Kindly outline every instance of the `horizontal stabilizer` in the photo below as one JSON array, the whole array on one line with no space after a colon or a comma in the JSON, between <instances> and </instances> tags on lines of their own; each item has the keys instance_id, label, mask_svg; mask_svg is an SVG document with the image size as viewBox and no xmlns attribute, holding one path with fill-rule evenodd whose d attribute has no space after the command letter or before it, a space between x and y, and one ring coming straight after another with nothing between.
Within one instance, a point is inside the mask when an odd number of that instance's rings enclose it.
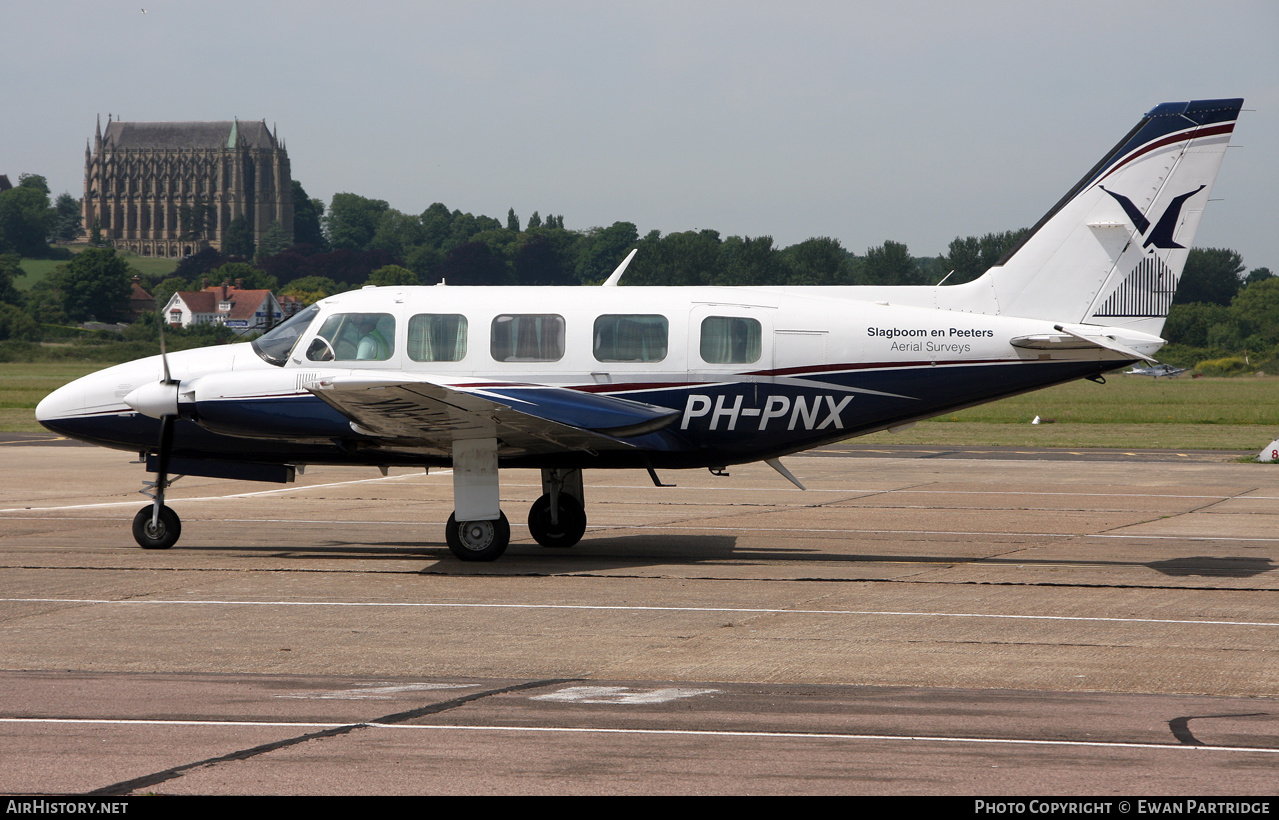
<instances>
[{"instance_id":1,"label":"horizontal stabilizer","mask_svg":"<svg viewBox=\"0 0 1279 820\"><path fill-rule=\"evenodd\" d=\"M1035 334L1016 337L1009 341L1012 346L1025 349L1050 350L1069 350L1100 349L1109 350L1130 359L1136 359L1156 363L1152 357L1118 341L1112 336L1102 334L1084 335L1064 328L1060 325L1054 325L1055 334Z\"/></svg>"}]
</instances>

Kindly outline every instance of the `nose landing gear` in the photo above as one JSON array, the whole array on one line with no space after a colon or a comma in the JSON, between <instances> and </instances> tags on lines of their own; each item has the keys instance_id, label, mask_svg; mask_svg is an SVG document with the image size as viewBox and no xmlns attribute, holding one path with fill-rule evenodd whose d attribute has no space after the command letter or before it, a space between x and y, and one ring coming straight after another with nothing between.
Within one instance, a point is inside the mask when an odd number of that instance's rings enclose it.
<instances>
[{"instance_id":1,"label":"nose landing gear","mask_svg":"<svg viewBox=\"0 0 1279 820\"><path fill-rule=\"evenodd\" d=\"M136 542L144 549L167 549L173 546L180 537L181 525L179 517L171 508L161 505L157 513L153 506L143 507L135 516L132 526L132 532Z\"/></svg>"}]
</instances>

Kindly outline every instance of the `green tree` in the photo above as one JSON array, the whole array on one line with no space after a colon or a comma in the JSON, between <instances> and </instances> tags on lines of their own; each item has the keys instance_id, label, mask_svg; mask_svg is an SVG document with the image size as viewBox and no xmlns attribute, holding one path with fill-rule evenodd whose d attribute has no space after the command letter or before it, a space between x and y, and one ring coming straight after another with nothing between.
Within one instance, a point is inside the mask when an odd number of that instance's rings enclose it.
<instances>
[{"instance_id":1,"label":"green tree","mask_svg":"<svg viewBox=\"0 0 1279 820\"><path fill-rule=\"evenodd\" d=\"M1254 350L1279 344L1279 278L1271 277L1256 282L1242 289L1233 300L1230 309L1238 321L1245 343Z\"/></svg>"},{"instance_id":2,"label":"green tree","mask_svg":"<svg viewBox=\"0 0 1279 820\"><path fill-rule=\"evenodd\" d=\"M29 288L24 295L25 312L35 321L42 324L66 325L70 320L64 308L65 296L57 281L57 275L50 275L39 281Z\"/></svg>"},{"instance_id":3,"label":"green tree","mask_svg":"<svg viewBox=\"0 0 1279 820\"><path fill-rule=\"evenodd\" d=\"M373 271L370 275L366 284L376 286L394 286L415 285L419 284L418 275L410 269L397 265L388 265Z\"/></svg>"},{"instance_id":4,"label":"green tree","mask_svg":"<svg viewBox=\"0 0 1279 820\"><path fill-rule=\"evenodd\" d=\"M68 262L58 267L53 274L62 293L64 310L71 319L78 321L93 319L100 321L112 321L126 315L131 291L131 281L134 271L116 253L114 249L98 249L91 248L78 253Z\"/></svg>"},{"instance_id":5,"label":"green tree","mask_svg":"<svg viewBox=\"0 0 1279 820\"><path fill-rule=\"evenodd\" d=\"M242 262L229 262L211 270L207 274L210 284L215 286L225 283L246 289L273 290L279 286L275 277L248 263Z\"/></svg>"},{"instance_id":6,"label":"green tree","mask_svg":"<svg viewBox=\"0 0 1279 820\"><path fill-rule=\"evenodd\" d=\"M721 249L723 260L720 278L712 284L731 286L770 286L787 284L787 268L781 252L773 246L772 236L765 236L753 238L732 236L725 240Z\"/></svg>"},{"instance_id":7,"label":"green tree","mask_svg":"<svg viewBox=\"0 0 1279 820\"><path fill-rule=\"evenodd\" d=\"M404 259L415 248L427 242L421 219L417 215L405 214L393 209L388 209L379 218L376 230L369 243L369 248L384 250L399 259Z\"/></svg>"},{"instance_id":8,"label":"green tree","mask_svg":"<svg viewBox=\"0 0 1279 820\"><path fill-rule=\"evenodd\" d=\"M15 252L24 257L40 258L48 255L49 249L46 242L53 226L55 212L50 206L47 193L33 185L21 185L0 193L0 253Z\"/></svg>"},{"instance_id":9,"label":"green tree","mask_svg":"<svg viewBox=\"0 0 1279 820\"><path fill-rule=\"evenodd\" d=\"M508 211L506 227L509 231L520 232L520 227L519 218L512 207ZM533 227L531 221L530 222L530 227Z\"/></svg>"},{"instance_id":10,"label":"green tree","mask_svg":"<svg viewBox=\"0 0 1279 820\"><path fill-rule=\"evenodd\" d=\"M1250 286L1258 282L1272 278L1273 275L1268 267L1262 267L1251 270L1245 280L1245 286Z\"/></svg>"},{"instance_id":11,"label":"green tree","mask_svg":"<svg viewBox=\"0 0 1279 820\"><path fill-rule=\"evenodd\" d=\"M195 289L188 280L176 276L166 278L152 288L152 294L155 300L157 311L164 310L173 294L180 291L191 291Z\"/></svg>"},{"instance_id":12,"label":"green tree","mask_svg":"<svg viewBox=\"0 0 1279 820\"><path fill-rule=\"evenodd\" d=\"M377 230L381 216L389 210L389 205L386 201L369 199L352 193L339 193L334 196L324 220L328 241L332 248L361 251L367 250Z\"/></svg>"},{"instance_id":13,"label":"green tree","mask_svg":"<svg viewBox=\"0 0 1279 820\"><path fill-rule=\"evenodd\" d=\"M282 252L292 246L292 239L283 228L278 220L273 220L258 245L255 260L259 260L270 257Z\"/></svg>"},{"instance_id":14,"label":"green tree","mask_svg":"<svg viewBox=\"0 0 1279 820\"><path fill-rule=\"evenodd\" d=\"M650 232L639 244L639 251L622 282L637 285L682 286L709 284L724 277L724 261L721 255L721 241L717 232L712 230L672 232L663 238L657 231ZM614 268L624 257L624 253L618 255L613 262Z\"/></svg>"},{"instance_id":15,"label":"green tree","mask_svg":"<svg viewBox=\"0 0 1279 820\"><path fill-rule=\"evenodd\" d=\"M324 215L324 205L322 201L309 198L301 183L295 179L291 181L294 213L294 225L292 243L309 245L317 252L326 252L329 248L322 229L322 219Z\"/></svg>"},{"instance_id":16,"label":"green tree","mask_svg":"<svg viewBox=\"0 0 1279 820\"><path fill-rule=\"evenodd\" d=\"M444 259L437 267L436 272L447 283L455 285L501 285L510 284L513 277L504 258L483 242L475 241L456 246L447 252Z\"/></svg>"},{"instance_id":17,"label":"green tree","mask_svg":"<svg viewBox=\"0 0 1279 820\"><path fill-rule=\"evenodd\" d=\"M522 285L572 285L577 283L561 247L543 231L536 230L519 234L519 240L513 255L513 263L517 282Z\"/></svg>"},{"instance_id":18,"label":"green tree","mask_svg":"<svg viewBox=\"0 0 1279 820\"><path fill-rule=\"evenodd\" d=\"M1229 305L1242 286L1241 276L1245 268L1240 254L1234 250L1222 248L1191 248L1174 298L1179 303L1203 303Z\"/></svg>"},{"instance_id":19,"label":"green tree","mask_svg":"<svg viewBox=\"0 0 1279 820\"><path fill-rule=\"evenodd\" d=\"M254 257L255 245L252 230L245 215L241 214L233 218L228 225L223 238L222 251L227 256L247 259Z\"/></svg>"},{"instance_id":20,"label":"green tree","mask_svg":"<svg viewBox=\"0 0 1279 820\"><path fill-rule=\"evenodd\" d=\"M534 211L530 217L527 226L529 230L542 227L543 223L538 211Z\"/></svg>"},{"instance_id":21,"label":"green tree","mask_svg":"<svg viewBox=\"0 0 1279 820\"><path fill-rule=\"evenodd\" d=\"M942 257L943 266L950 275L946 280L947 285L961 284L977 278L998 262L1028 233L1028 229L1023 229L994 233L988 233L982 236L957 237L950 243L948 254Z\"/></svg>"},{"instance_id":22,"label":"green tree","mask_svg":"<svg viewBox=\"0 0 1279 820\"><path fill-rule=\"evenodd\" d=\"M876 285L904 285L923 284L916 265L905 244L889 240L881 246L868 248L863 267L866 283Z\"/></svg>"},{"instance_id":23,"label":"green tree","mask_svg":"<svg viewBox=\"0 0 1279 820\"><path fill-rule=\"evenodd\" d=\"M39 326L30 316L15 306L8 304L0 304L0 341L11 340L38 341L41 335Z\"/></svg>"},{"instance_id":24,"label":"green tree","mask_svg":"<svg viewBox=\"0 0 1279 820\"><path fill-rule=\"evenodd\" d=\"M575 250L574 271L578 281L584 284L603 281L617 266L640 240L636 225L629 222L617 222L606 228L594 227L580 237ZM642 250L635 261L640 262L645 255ZM623 278L624 283L631 279L630 274Z\"/></svg>"},{"instance_id":25,"label":"green tree","mask_svg":"<svg viewBox=\"0 0 1279 820\"><path fill-rule=\"evenodd\" d=\"M42 193L47 199L50 193L50 189L48 185L47 180L44 176L30 173L22 173L19 178L19 187L27 188L36 190Z\"/></svg>"},{"instance_id":26,"label":"green tree","mask_svg":"<svg viewBox=\"0 0 1279 820\"><path fill-rule=\"evenodd\" d=\"M342 291L342 287L331 278L318 276L310 276L297 279L288 283L283 290L283 295L288 295L297 298L304 303L309 304Z\"/></svg>"},{"instance_id":27,"label":"green tree","mask_svg":"<svg viewBox=\"0 0 1279 820\"><path fill-rule=\"evenodd\" d=\"M829 237L814 237L787 248L781 254L787 269L786 285L829 285L850 284L848 273L849 254L837 239Z\"/></svg>"},{"instance_id":28,"label":"green tree","mask_svg":"<svg viewBox=\"0 0 1279 820\"><path fill-rule=\"evenodd\" d=\"M25 275L20 265L21 258L16 254L0 254L0 303L4 303L16 305L21 303L22 297L14 283L16 279Z\"/></svg>"},{"instance_id":29,"label":"green tree","mask_svg":"<svg viewBox=\"0 0 1279 820\"><path fill-rule=\"evenodd\" d=\"M67 242L74 240L84 232L81 227L82 219L80 200L75 199L68 193L60 194L54 204L55 217L51 233L56 240Z\"/></svg>"},{"instance_id":30,"label":"green tree","mask_svg":"<svg viewBox=\"0 0 1279 820\"><path fill-rule=\"evenodd\" d=\"M452 214L444 204L437 202L428 207L420 216L424 234L424 241L427 246L437 249L443 249L452 233Z\"/></svg>"},{"instance_id":31,"label":"green tree","mask_svg":"<svg viewBox=\"0 0 1279 820\"><path fill-rule=\"evenodd\" d=\"M1230 309L1223 305L1197 303L1173 304L1161 333L1170 343L1192 347L1208 347L1210 334L1213 328L1234 323Z\"/></svg>"}]
</instances>

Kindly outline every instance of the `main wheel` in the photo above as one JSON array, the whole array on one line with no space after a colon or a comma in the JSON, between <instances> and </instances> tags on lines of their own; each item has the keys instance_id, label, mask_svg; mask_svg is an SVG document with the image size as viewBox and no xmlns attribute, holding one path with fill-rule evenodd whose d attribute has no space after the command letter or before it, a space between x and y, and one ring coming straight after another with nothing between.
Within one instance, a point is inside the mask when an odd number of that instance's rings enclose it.
<instances>
[{"instance_id":1,"label":"main wheel","mask_svg":"<svg viewBox=\"0 0 1279 820\"><path fill-rule=\"evenodd\" d=\"M551 503L549 494L542 495L531 506L528 518L528 526L532 535L539 544L545 547L560 548L571 547L579 541L585 532L587 521L585 512L582 505L575 497L561 492L558 497L558 523L553 525L551 521Z\"/></svg>"},{"instance_id":2,"label":"main wheel","mask_svg":"<svg viewBox=\"0 0 1279 820\"><path fill-rule=\"evenodd\" d=\"M180 517L170 508L162 505L159 510L158 523L153 525L153 507L149 505L140 510L135 516L132 526L132 532L136 542L144 549L168 549L176 543L181 533Z\"/></svg>"},{"instance_id":3,"label":"main wheel","mask_svg":"<svg viewBox=\"0 0 1279 820\"><path fill-rule=\"evenodd\" d=\"M501 513L497 520L459 521L451 514L446 525L446 540L451 551L459 559L465 561L493 561L502 555L509 544L510 532L509 524L505 515Z\"/></svg>"}]
</instances>

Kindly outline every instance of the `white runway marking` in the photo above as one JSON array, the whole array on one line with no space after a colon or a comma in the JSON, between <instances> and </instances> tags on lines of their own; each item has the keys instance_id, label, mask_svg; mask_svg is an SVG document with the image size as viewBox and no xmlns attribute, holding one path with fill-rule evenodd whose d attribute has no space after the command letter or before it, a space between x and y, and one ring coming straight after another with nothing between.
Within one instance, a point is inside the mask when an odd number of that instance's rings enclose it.
<instances>
[{"instance_id":1,"label":"white runway marking","mask_svg":"<svg viewBox=\"0 0 1279 820\"><path fill-rule=\"evenodd\" d=\"M597 703L628 705L644 705L665 703L673 700L717 693L717 689L693 689L673 687L653 689L639 689L631 687L613 686L574 686L564 688L550 694L531 696L531 700L561 702Z\"/></svg>"},{"instance_id":2,"label":"white runway marking","mask_svg":"<svg viewBox=\"0 0 1279 820\"><path fill-rule=\"evenodd\" d=\"M996 619L1042 621L1213 626L1240 626L1279 627L1279 622L1221 621L1213 620L1166 619L945 612L755 608L539 604L384 602L208 600L190 599L142 600L35 598L0 598L0 603L49 603L139 606L178 605L210 606L332 607L352 607L443 609L459 608L486 609L605 611L618 612L662 612L723 613L747 615L784 614L871 617L910 617L972 619Z\"/></svg>"},{"instance_id":3,"label":"white runway marking","mask_svg":"<svg viewBox=\"0 0 1279 820\"><path fill-rule=\"evenodd\" d=\"M166 498L166 503L213 501L254 497L358 484L393 481L409 478L419 478L451 475L452 470L440 470L429 475L425 473L412 473L400 475L329 483L316 485L298 485L272 490L239 493L223 495L185 498ZM0 509L0 513L62 510L132 506L142 503L150 503L143 500L43 507L25 507Z\"/></svg>"},{"instance_id":4,"label":"white runway marking","mask_svg":"<svg viewBox=\"0 0 1279 820\"><path fill-rule=\"evenodd\" d=\"M950 736L897 735L812 732L698 730L580 727L499 726L416 724L346 723L302 723L271 721L163 720L155 719L6 718L0 718L0 723L58 726L87 725L198 727L235 727L282 728L313 731L351 726L406 731L433 732L490 732L544 734L603 734L614 735L807 740L930 743L965 743L993 745L1134 749L1199 753L1220 752L1276 754L1279 748L1247 746L1239 747L1158 743L1056 740Z\"/></svg>"}]
</instances>

